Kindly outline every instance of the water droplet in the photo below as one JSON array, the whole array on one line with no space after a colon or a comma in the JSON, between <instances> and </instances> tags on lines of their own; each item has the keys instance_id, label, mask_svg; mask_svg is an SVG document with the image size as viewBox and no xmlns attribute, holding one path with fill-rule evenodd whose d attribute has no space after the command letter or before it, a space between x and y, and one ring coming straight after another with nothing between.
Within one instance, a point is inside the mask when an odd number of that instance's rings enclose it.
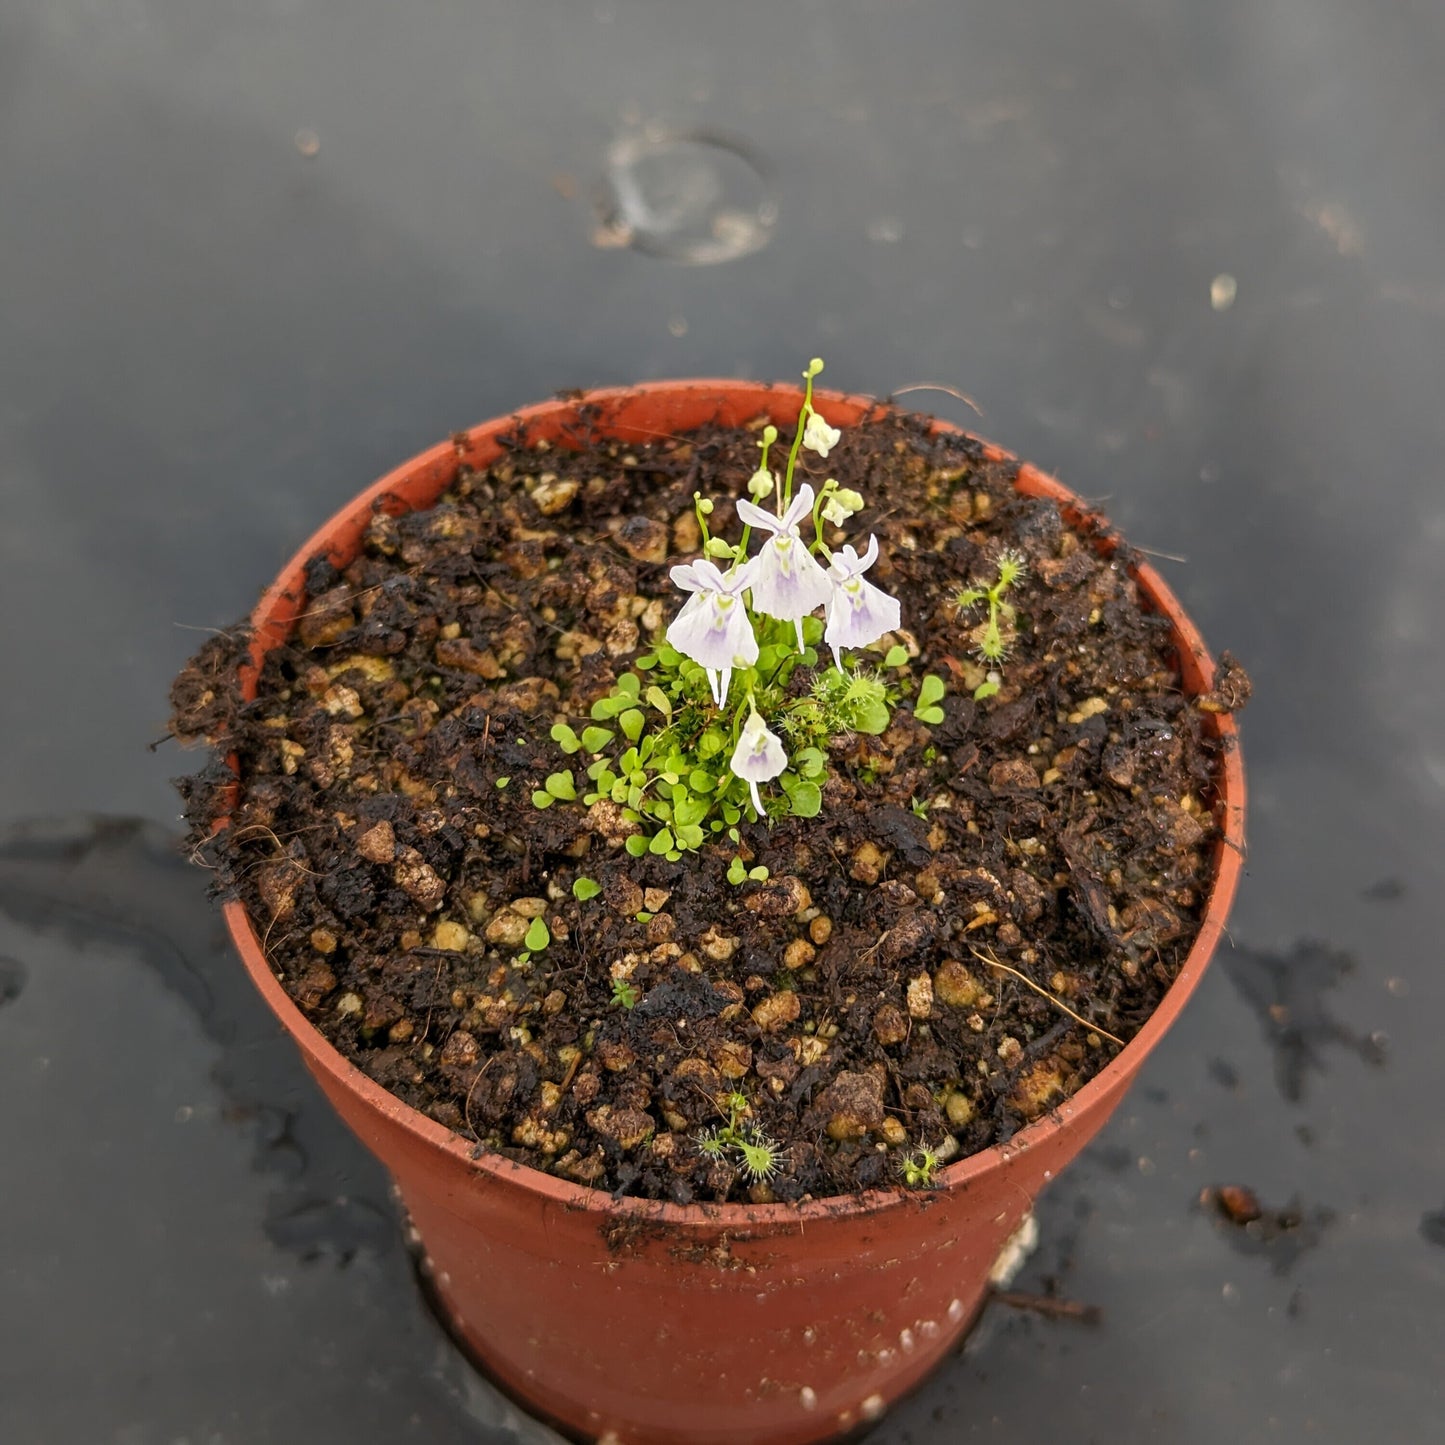
<instances>
[{"instance_id":1,"label":"water droplet","mask_svg":"<svg viewBox=\"0 0 1445 1445\"><path fill-rule=\"evenodd\" d=\"M719 264L756 251L768 243L777 219L769 166L749 144L732 137L705 131L669 132L654 126L643 133L619 138L610 148L607 160L607 185L593 239L598 246L628 246L645 254L689 265Z\"/></svg>"},{"instance_id":2,"label":"water droplet","mask_svg":"<svg viewBox=\"0 0 1445 1445\"><path fill-rule=\"evenodd\" d=\"M28 981L28 970L24 964L18 960L7 956L0 956L0 1007L12 1003L18 999Z\"/></svg>"},{"instance_id":3,"label":"water droplet","mask_svg":"<svg viewBox=\"0 0 1445 1445\"><path fill-rule=\"evenodd\" d=\"M394 1227L388 1216L366 1201L341 1196L329 1201L310 1201L265 1221L265 1231L273 1244L307 1262L328 1258L345 1267L361 1250L381 1255L394 1238Z\"/></svg>"}]
</instances>

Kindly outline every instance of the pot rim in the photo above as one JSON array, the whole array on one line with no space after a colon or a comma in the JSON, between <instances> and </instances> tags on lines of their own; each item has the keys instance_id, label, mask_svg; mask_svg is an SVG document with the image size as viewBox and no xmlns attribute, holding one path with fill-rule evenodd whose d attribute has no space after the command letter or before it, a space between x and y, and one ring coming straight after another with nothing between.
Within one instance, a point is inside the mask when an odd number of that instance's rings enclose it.
<instances>
[{"instance_id":1,"label":"pot rim","mask_svg":"<svg viewBox=\"0 0 1445 1445\"><path fill-rule=\"evenodd\" d=\"M1215 852L1215 875L1197 936L1176 978L1142 1028L1098 1074L1067 1099L1005 1141L943 1168L934 1189L922 1194L901 1188L822 1197L801 1203L680 1205L658 1200L613 1196L489 1153L474 1154L475 1145L401 1101L345 1058L302 1013L271 969L243 904L234 898L222 906L228 929L251 979L312 1066L428 1147L448 1152L477 1173L522 1188L563 1207L652 1223L748 1231L882 1212L965 1188L1020 1154L1048 1141L1125 1085L1175 1021L1198 984L1222 934L1243 866L1245 779L1236 723L1230 714L1214 714L1220 750L1215 811L1222 814ZM533 404L480 424L401 463L341 507L290 558L249 615L253 634L250 658L239 667L243 689L254 683L263 656L275 646L271 617L280 606L295 600L297 582L308 560L330 550L333 533L423 469L452 467L459 457L459 441L505 433L582 405L615 405L643 395L694 399L697 393L755 396L760 407L781 397L801 403L802 389L788 384L703 378L644 382L622 387L600 388ZM1159 573L1145 561L1128 568L1151 604L1169 618L1181 648L1193 654L1207 677L1217 670L1201 636ZM1021 462L1018 479L1030 493L1058 500L1074 527L1086 520L1098 531L1089 541L1111 552L1124 541L1102 515L1051 476ZM818 403L851 409L861 416L908 409L868 396L817 389ZM932 430L980 440L989 461L1017 461L1013 454L945 420L929 417ZM229 814L216 821L217 830L229 824Z\"/></svg>"}]
</instances>

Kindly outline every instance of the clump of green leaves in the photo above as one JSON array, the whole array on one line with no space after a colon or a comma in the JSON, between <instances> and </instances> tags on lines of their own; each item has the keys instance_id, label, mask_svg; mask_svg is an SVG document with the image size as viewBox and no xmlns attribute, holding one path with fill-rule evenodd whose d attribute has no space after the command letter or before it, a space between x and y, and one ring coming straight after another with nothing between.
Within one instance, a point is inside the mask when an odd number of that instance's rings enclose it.
<instances>
[{"instance_id":1,"label":"clump of green leaves","mask_svg":"<svg viewBox=\"0 0 1445 1445\"><path fill-rule=\"evenodd\" d=\"M611 987L612 993L611 1003L629 1011L637 1005L640 996L637 989L628 979L619 977L613 979Z\"/></svg>"},{"instance_id":2,"label":"clump of green leaves","mask_svg":"<svg viewBox=\"0 0 1445 1445\"><path fill-rule=\"evenodd\" d=\"M899 1159L898 1171L904 1182L910 1188L928 1189L933 1186L935 1173L941 1162L938 1154L926 1145L920 1145Z\"/></svg>"},{"instance_id":3,"label":"clump of green leaves","mask_svg":"<svg viewBox=\"0 0 1445 1445\"><path fill-rule=\"evenodd\" d=\"M1022 555L1012 550L1003 550L997 555L994 580L962 589L954 598L955 607L961 615L986 604L987 617L971 628L969 637L980 660L993 668L1005 661L1017 635L1017 616L1015 607L1005 598L1008 590L1027 576L1027 565ZM975 700L981 700L998 692L1001 680L994 671L974 692Z\"/></svg>"},{"instance_id":4,"label":"clump of green leaves","mask_svg":"<svg viewBox=\"0 0 1445 1445\"><path fill-rule=\"evenodd\" d=\"M726 1097L727 1123L702 1130L695 1138L699 1151L707 1157L727 1160L750 1180L761 1182L776 1173L780 1162L780 1152L774 1142L757 1126L747 1121L750 1105L746 1095L734 1090Z\"/></svg>"},{"instance_id":5,"label":"clump of green leaves","mask_svg":"<svg viewBox=\"0 0 1445 1445\"><path fill-rule=\"evenodd\" d=\"M550 735L564 753L586 760L582 785L571 770L550 775L531 800L540 809L580 795L585 806L609 799L639 831L627 839L627 851L637 858L651 852L673 861L722 834L736 841L738 825L755 817L747 783L729 767L746 715L721 711L713 704L705 669L663 641L637 661L637 671L622 673L610 693L592 704L586 725L558 722ZM773 718L789 744L789 765L777 780L790 814L808 818L820 813L829 745L854 735L885 732L903 688L870 667L844 672L827 666L815 672L804 691L792 686L796 669L818 669L823 622L811 617L803 620L804 651L797 651L794 625L761 618L762 643L756 665L737 671L759 708Z\"/></svg>"}]
</instances>

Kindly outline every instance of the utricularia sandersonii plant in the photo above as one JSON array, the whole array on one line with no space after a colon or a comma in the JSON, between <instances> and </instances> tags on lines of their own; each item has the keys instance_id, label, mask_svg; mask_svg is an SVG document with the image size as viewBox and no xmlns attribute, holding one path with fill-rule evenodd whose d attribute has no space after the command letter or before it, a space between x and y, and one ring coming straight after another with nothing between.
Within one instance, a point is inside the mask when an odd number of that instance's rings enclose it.
<instances>
[{"instance_id":1,"label":"utricularia sandersonii plant","mask_svg":"<svg viewBox=\"0 0 1445 1445\"><path fill-rule=\"evenodd\" d=\"M829 750L859 734L884 733L897 704L911 692L915 714L925 723L941 721L942 682L925 676L915 689L905 671L909 653L900 643L866 666L855 654L900 629L900 603L866 576L880 558L877 538L869 535L861 550L838 534L866 507L863 496L829 478L816 487L798 475L803 450L825 460L842 436L814 406L813 384L824 363L815 358L804 373L805 394L790 448L781 465L771 459L780 434L771 424L761 430L759 462L733 507L741 532L735 542L710 530L716 502L698 491L693 499L703 547L698 559L671 568L670 577L685 599L660 642L591 707L591 726L556 725L552 735L566 753L587 755L585 804L619 809L630 853L677 857L719 833L737 839L737 825L778 808L803 818L820 812ZM543 807L578 794L571 771L554 775L533 800Z\"/></svg>"}]
</instances>

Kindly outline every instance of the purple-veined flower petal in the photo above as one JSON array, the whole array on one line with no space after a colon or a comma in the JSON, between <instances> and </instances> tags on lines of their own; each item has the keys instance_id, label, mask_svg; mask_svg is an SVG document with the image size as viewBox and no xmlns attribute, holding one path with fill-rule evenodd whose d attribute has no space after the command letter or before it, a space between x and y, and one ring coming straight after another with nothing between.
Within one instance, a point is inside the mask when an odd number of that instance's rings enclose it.
<instances>
[{"instance_id":1,"label":"purple-veined flower petal","mask_svg":"<svg viewBox=\"0 0 1445 1445\"><path fill-rule=\"evenodd\" d=\"M862 574L876 561L879 551L876 536L870 536L864 557L860 559L852 545L845 546L834 556L829 572L833 587L827 606L824 640L833 652L836 666L841 670L841 649L865 647L900 626L901 612L899 601L864 579Z\"/></svg>"},{"instance_id":2,"label":"purple-veined flower petal","mask_svg":"<svg viewBox=\"0 0 1445 1445\"><path fill-rule=\"evenodd\" d=\"M707 558L671 569L671 577L678 586L692 593L665 633L670 646L704 666L716 706L724 706L733 669L738 663L749 667L758 657L758 644L742 596L751 581L752 562L725 575Z\"/></svg>"},{"instance_id":3,"label":"purple-veined flower petal","mask_svg":"<svg viewBox=\"0 0 1445 1445\"><path fill-rule=\"evenodd\" d=\"M738 777L748 783L755 809L761 815L765 815L757 789L757 783L768 781L782 773L787 765L787 753L780 739L769 729L760 713L752 709L742 728L737 745L730 761L730 770Z\"/></svg>"}]
</instances>

